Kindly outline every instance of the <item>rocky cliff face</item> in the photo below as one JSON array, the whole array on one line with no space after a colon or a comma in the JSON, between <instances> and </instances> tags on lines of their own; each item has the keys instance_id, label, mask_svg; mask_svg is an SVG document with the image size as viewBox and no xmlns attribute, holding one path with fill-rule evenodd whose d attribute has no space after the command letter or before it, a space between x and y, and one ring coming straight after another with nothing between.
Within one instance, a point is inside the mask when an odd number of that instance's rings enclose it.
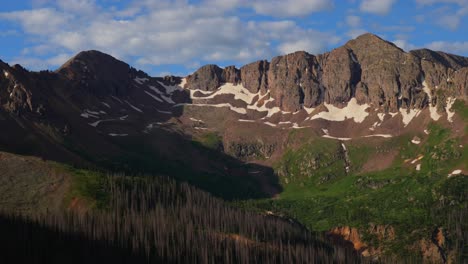
<instances>
[{"instance_id":1,"label":"rocky cliff face","mask_svg":"<svg viewBox=\"0 0 468 264\"><path fill-rule=\"evenodd\" d=\"M418 50L407 53L391 43L371 34L365 34L330 52L316 56L303 52L298 52L273 58L271 62L259 61L241 67L240 71L232 67L222 69L214 65L204 66L187 78L187 88L213 91L226 82L240 83L251 92L264 94L270 92L271 96L275 99L275 103L281 110L294 112L304 107L313 107L326 103L342 106L355 96L359 104L367 103L389 112L395 112L402 108L425 108L429 103L429 96L423 90L424 80L433 95L432 103L437 105L438 101L436 90L442 90L451 96L466 97L468 90L467 86L468 58L427 50Z\"/></svg>"}]
</instances>

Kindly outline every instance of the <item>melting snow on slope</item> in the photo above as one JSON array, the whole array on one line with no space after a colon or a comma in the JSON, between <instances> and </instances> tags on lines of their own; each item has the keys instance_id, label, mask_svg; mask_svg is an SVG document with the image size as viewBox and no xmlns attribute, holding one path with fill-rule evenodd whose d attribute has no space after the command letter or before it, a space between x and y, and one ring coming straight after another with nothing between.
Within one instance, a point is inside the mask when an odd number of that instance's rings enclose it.
<instances>
[{"instance_id":1,"label":"melting snow on slope","mask_svg":"<svg viewBox=\"0 0 468 264\"><path fill-rule=\"evenodd\" d=\"M412 161L411 160L411 164L414 164L424 158L424 155L419 155L417 158Z\"/></svg>"},{"instance_id":2,"label":"melting snow on slope","mask_svg":"<svg viewBox=\"0 0 468 264\"><path fill-rule=\"evenodd\" d=\"M269 122L264 122L264 124L265 124L272 127L277 127L277 125L273 123Z\"/></svg>"},{"instance_id":3,"label":"melting snow on slope","mask_svg":"<svg viewBox=\"0 0 468 264\"><path fill-rule=\"evenodd\" d=\"M179 104L173 105L173 107L184 106L184 105L191 106L203 106L220 108L227 107L231 110L240 114L245 114L247 113L246 109L232 106L232 105L228 103L218 104L196 104L183 103Z\"/></svg>"},{"instance_id":4,"label":"melting snow on slope","mask_svg":"<svg viewBox=\"0 0 468 264\"><path fill-rule=\"evenodd\" d=\"M168 103L172 104L176 104L175 103L172 99L173 98L168 97L158 89L156 87L152 86L148 86L149 88L155 92L163 99Z\"/></svg>"},{"instance_id":5,"label":"melting snow on slope","mask_svg":"<svg viewBox=\"0 0 468 264\"><path fill-rule=\"evenodd\" d=\"M171 94L175 92L176 91L181 91L183 86L185 85L186 79L184 78L183 77L182 82L180 85L170 86L171 85L166 85L163 83L158 81L159 84L165 89L166 93L167 94Z\"/></svg>"},{"instance_id":6,"label":"melting snow on slope","mask_svg":"<svg viewBox=\"0 0 468 264\"><path fill-rule=\"evenodd\" d=\"M374 134L370 135L364 136L365 138L374 137L378 137L389 138L393 137L392 135L388 134Z\"/></svg>"},{"instance_id":7,"label":"melting snow on slope","mask_svg":"<svg viewBox=\"0 0 468 264\"><path fill-rule=\"evenodd\" d=\"M345 138L335 137L328 135L324 135L321 137L326 138L335 139L345 141L351 140L351 138Z\"/></svg>"},{"instance_id":8,"label":"melting snow on slope","mask_svg":"<svg viewBox=\"0 0 468 264\"><path fill-rule=\"evenodd\" d=\"M418 109L410 109L408 112L407 109L400 108L400 112L402 116L402 120L404 124L405 127L411 122L414 117L416 117L420 114L420 110Z\"/></svg>"},{"instance_id":9,"label":"melting snow on slope","mask_svg":"<svg viewBox=\"0 0 468 264\"><path fill-rule=\"evenodd\" d=\"M86 118L91 118L89 117L95 118L99 118L99 115L102 113L100 112L93 111L86 109L85 110L81 115L81 117Z\"/></svg>"},{"instance_id":10,"label":"melting snow on slope","mask_svg":"<svg viewBox=\"0 0 468 264\"><path fill-rule=\"evenodd\" d=\"M447 119L449 122L453 122L453 117L455 113L456 112L452 112L451 109L456 100L456 98L449 97L447 100L446 107Z\"/></svg>"},{"instance_id":11,"label":"melting snow on slope","mask_svg":"<svg viewBox=\"0 0 468 264\"><path fill-rule=\"evenodd\" d=\"M101 102L103 105L110 109L112 107L110 105L104 102Z\"/></svg>"},{"instance_id":12,"label":"melting snow on slope","mask_svg":"<svg viewBox=\"0 0 468 264\"><path fill-rule=\"evenodd\" d=\"M128 134L120 134L114 133L110 133L107 135L114 137L121 137L128 136Z\"/></svg>"},{"instance_id":13,"label":"melting snow on slope","mask_svg":"<svg viewBox=\"0 0 468 264\"><path fill-rule=\"evenodd\" d=\"M347 119L354 119L355 123L360 123L364 121L364 119L370 114L366 110L370 106L367 104L359 105L356 99L352 98L348 103L346 107L342 108L335 107L334 105L325 103L325 107L328 109L328 112L321 112L317 114L311 118L312 120L321 118L326 120L333 121L343 121Z\"/></svg>"},{"instance_id":14,"label":"melting snow on slope","mask_svg":"<svg viewBox=\"0 0 468 264\"><path fill-rule=\"evenodd\" d=\"M147 91L143 91L155 100L162 103L163 101L163 100Z\"/></svg>"},{"instance_id":15,"label":"melting snow on slope","mask_svg":"<svg viewBox=\"0 0 468 264\"><path fill-rule=\"evenodd\" d=\"M437 112L437 107L433 106L432 105L432 97L431 92L428 86L427 85L426 81L423 81L423 91L428 95L429 99L429 105L430 115L433 120L436 121L441 117Z\"/></svg>"},{"instance_id":16,"label":"melting snow on slope","mask_svg":"<svg viewBox=\"0 0 468 264\"><path fill-rule=\"evenodd\" d=\"M197 122L204 123L204 121L199 119L197 119L190 117L189 119L194 122Z\"/></svg>"},{"instance_id":17,"label":"melting snow on slope","mask_svg":"<svg viewBox=\"0 0 468 264\"><path fill-rule=\"evenodd\" d=\"M89 123L90 126L97 127L100 123L110 121L115 121L115 119L108 119L104 120L99 120L93 123Z\"/></svg>"},{"instance_id":18,"label":"melting snow on slope","mask_svg":"<svg viewBox=\"0 0 468 264\"><path fill-rule=\"evenodd\" d=\"M453 176L461 174L462 171L459 169L455 170L451 173L449 174L448 175L449 178Z\"/></svg>"},{"instance_id":19,"label":"melting snow on slope","mask_svg":"<svg viewBox=\"0 0 468 264\"><path fill-rule=\"evenodd\" d=\"M147 78L141 78L137 77L133 80L136 82L141 85L145 82L149 81L149 79Z\"/></svg>"},{"instance_id":20,"label":"melting snow on slope","mask_svg":"<svg viewBox=\"0 0 468 264\"><path fill-rule=\"evenodd\" d=\"M131 103L126 100L125 101L130 107L139 112L143 113L143 111L135 106L131 104Z\"/></svg>"},{"instance_id":21,"label":"melting snow on slope","mask_svg":"<svg viewBox=\"0 0 468 264\"><path fill-rule=\"evenodd\" d=\"M289 112L282 112L280 108L279 107L267 108L266 105L270 102L274 101L274 98L272 97L271 96L268 100L264 101L262 106L252 105L248 105L247 108L253 110L255 110L259 112L267 112L267 115L263 118L262 119L268 118L279 112L286 113L291 113ZM269 92L264 96L259 100L259 101L270 95Z\"/></svg>"},{"instance_id":22,"label":"melting snow on slope","mask_svg":"<svg viewBox=\"0 0 468 264\"><path fill-rule=\"evenodd\" d=\"M417 145L421 143L421 139L417 137L415 137L411 140L411 144L412 143Z\"/></svg>"},{"instance_id":23,"label":"melting snow on slope","mask_svg":"<svg viewBox=\"0 0 468 264\"><path fill-rule=\"evenodd\" d=\"M245 102L247 104L251 104L254 98L257 94L252 93L245 88L241 85L235 85L231 83L226 83L220 87L213 93L206 97L194 97L193 95L192 99L212 99L217 96L220 95L234 95L234 99L237 100L241 100Z\"/></svg>"},{"instance_id":24,"label":"melting snow on slope","mask_svg":"<svg viewBox=\"0 0 468 264\"><path fill-rule=\"evenodd\" d=\"M115 96L111 96L112 98L121 103L123 103L120 99Z\"/></svg>"}]
</instances>

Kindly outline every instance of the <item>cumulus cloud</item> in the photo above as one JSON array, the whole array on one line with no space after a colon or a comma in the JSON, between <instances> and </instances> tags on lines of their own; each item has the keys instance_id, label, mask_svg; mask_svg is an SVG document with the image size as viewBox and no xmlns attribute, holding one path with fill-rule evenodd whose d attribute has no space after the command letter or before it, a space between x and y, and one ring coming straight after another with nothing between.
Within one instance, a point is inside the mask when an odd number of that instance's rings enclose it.
<instances>
[{"instance_id":1,"label":"cumulus cloud","mask_svg":"<svg viewBox=\"0 0 468 264\"><path fill-rule=\"evenodd\" d=\"M33 45L25 50L27 54L17 59L31 68L35 69L46 64L50 67L64 61L65 55L76 53L82 50L97 49L142 67L164 65L182 64L188 68L195 65L231 61L239 64L262 58L268 58L281 53L293 52L299 49L314 53L324 51L337 41L335 35L301 27L292 20L281 19L261 22L241 18L232 10L240 6L252 8L266 14L278 16L301 15L330 7L330 1L315 0L311 1L299 0L271 1L280 4L280 8L268 9L264 1L233 0L237 4L223 0L208 0L193 4L185 0L175 1L163 0L157 1L147 0L135 1L120 9L114 8L102 9L95 0L40 0L38 9L0 13L0 19L12 21L20 25L26 34L34 39ZM35 58L44 58L47 53L49 58L40 60Z\"/></svg>"},{"instance_id":2,"label":"cumulus cloud","mask_svg":"<svg viewBox=\"0 0 468 264\"><path fill-rule=\"evenodd\" d=\"M391 9L396 0L363 0L360 6L360 10L364 12L372 13L380 15L384 15L388 13Z\"/></svg>"},{"instance_id":3,"label":"cumulus cloud","mask_svg":"<svg viewBox=\"0 0 468 264\"><path fill-rule=\"evenodd\" d=\"M440 51L457 54L464 53L468 53L468 41L462 42L453 42L439 41L435 41L426 45L428 48L433 50Z\"/></svg>"},{"instance_id":4,"label":"cumulus cloud","mask_svg":"<svg viewBox=\"0 0 468 264\"><path fill-rule=\"evenodd\" d=\"M355 28L360 26L361 24L361 18L358 16L352 15L350 15L346 17L346 24L350 27L351 27Z\"/></svg>"},{"instance_id":5,"label":"cumulus cloud","mask_svg":"<svg viewBox=\"0 0 468 264\"><path fill-rule=\"evenodd\" d=\"M418 48L417 46L410 43L407 40L403 39L398 39L391 42L395 43L394 44L405 51L408 51L413 50Z\"/></svg>"},{"instance_id":6,"label":"cumulus cloud","mask_svg":"<svg viewBox=\"0 0 468 264\"><path fill-rule=\"evenodd\" d=\"M417 3L422 6L425 6L437 4L446 4L435 12L437 13L433 22L438 25L442 27L453 31L458 29L460 25L463 18L468 15L468 1L464 0L416 0ZM453 5L457 6L454 10ZM452 6L449 5L452 4Z\"/></svg>"},{"instance_id":7,"label":"cumulus cloud","mask_svg":"<svg viewBox=\"0 0 468 264\"><path fill-rule=\"evenodd\" d=\"M332 8L333 6L333 1L327 0L252 0L251 4L257 13L261 14L270 15L278 17L303 16L307 15L314 12L321 11Z\"/></svg>"}]
</instances>

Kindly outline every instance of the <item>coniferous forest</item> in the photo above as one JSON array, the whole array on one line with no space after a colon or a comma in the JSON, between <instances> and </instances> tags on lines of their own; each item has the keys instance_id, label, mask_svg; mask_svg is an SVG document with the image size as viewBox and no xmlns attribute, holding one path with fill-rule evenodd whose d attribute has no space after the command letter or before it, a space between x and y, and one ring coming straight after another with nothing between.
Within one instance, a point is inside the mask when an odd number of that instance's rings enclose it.
<instances>
[{"instance_id":1,"label":"coniferous forest","mask_svg":"<svg viewBox=\"0 0 468 264\"><path fill-rule=\"evenodd\" d=\"M289 220L245 211L230 206L209 194L188 185L162 178L119 176L107 176L102 182L99 192L101 201L95 209L83 212L72 210L28 216L14 215L3 213L0 219L0 245L6 252L0 255L0 263L192 263L356 263L360 261L349 245L331 244L329 238L309 232L303 227Z\"/></svg>"}]
</instances>

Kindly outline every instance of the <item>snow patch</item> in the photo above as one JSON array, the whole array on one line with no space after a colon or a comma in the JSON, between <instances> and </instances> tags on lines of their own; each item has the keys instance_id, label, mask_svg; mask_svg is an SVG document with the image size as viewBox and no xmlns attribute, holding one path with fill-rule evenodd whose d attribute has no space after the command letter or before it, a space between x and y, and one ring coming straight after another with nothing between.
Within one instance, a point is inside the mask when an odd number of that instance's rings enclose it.
<instances>
[{"instance_id":1,"label":"snow patch","mask_svg":"<svg viewBox=\"0 0 468 264\"><path fill-rule=\"evenodd\" d=\"M132 108L137 111L141 113L143 113L143 111L135 106L131 104L131 103L126 100L124 101Z\"/></svg>"},{"instance_id":2,"label":"snow patch","mask_svg":"<svg viewBox=\"0 0 468 264\"><path fill-rule=\"evenodd\" d=\"M154 95L147 91L143 91L150 96L155 100L162 103L163 101L163 100Z\"/></svg>"},{"instance_id":3,"label":"snow patch","mask_svg":"<svg viewBox=\"0 0 468 264\"><path fill-rule=\"evenodd\" d=\"M204 121L199 119L197 119L190 117L189 119L194 122L197 122L204 123Z\"/></svg>"},{"instance_id":4,"label":"snow patch","mask_svg":"<svg viewBox=\"0 0 468 264\"><path fill-rule=\"evenodd\" d=\"M316 108L311 108L303 107L303 108L307 113L308 115L312 114L312 113L315 109Z\"/></svg>"},{"instance_id":5,"label":"snow patch","mask_svg":"<svg viewBox=\"0 0 468 264\"><path fill-rule=\"evenodd\" d=\"M456 98L449 97L447 100L446 105L447 120L452 123L453 121L453 117L455 113L454 110L452 113L451 109L456 100Z\"/></svg>"},{"instance_id":6,"label":"snow patch","mask_svg":"<svg viewBox=\"0 0 468 264\"><path fill-rule=\"evenodd\" d=\"M462 170L458 169L456 171L455 169L452 173L448 174L448 176L449 178L453 176L458 175L462 173Z\"/></svg>"},{"instance_id":7,"label":"snow patch","mask_svg":"<svg viewBox=\"0 0 468 264\"><path fill-rule=\"evenodd\" d=\"M4 69L3 73L6 79L7 78L9 77L9 72L5 70Z\"/></svg>"},{"instance_id":8,"label":"snow patch","mask_svg":"<svg viewBox=\"0 0 468 264\"><path fill-rule=\"evenodd\" d=\"M213 107L220 108L227 107L232 111L236 112L240 114L247 114L247 113L246 109L232 106L232 105L228 103L218 104L194 104L183 103L179 104L173 105L173 107L184 106L184 105L193 106L198 106L205 107L203 106L209 107Z\"/></svg>"},{"instance_id":9,"label":"snow patch","mask_svg":"<svg viewBox=\"0 0 468 264\"><path fill-rule=\"evenodd\" d=\"M253 123L256 121L254 120L250 120L242 119L237 120L240 122L249 122Z\"/></svg>"},{"instance_id":10,"label":"snow patch","mask_svg":"<svg viewBox=\"0 0 468 264\"><path fill-rule=\"evenodd\" d=\"M411 160L411 164L414 164L419 161L423 159L424 157L424 155L421 155L417 157L417 158L412 161Z\"/></svg>"},{"instance_id":11,"label":"snow patch","mask_svg":"<svg viewBox=\"0 0 468 264\"><path fill-rule=\"evenodd\" d=\"M392 118L396 116L397 114L398 116L398 112L392 113L390 111L389 115L390 114Z\"/></svg>"},{"instance_id":12,"label":"snow patch","mask_svg":"<svg viewBox=\"0 0 468 264\"><path fill-rule=\"evenodd\" d=\"M364 136L365 138L374 137L379 137L388 138L392 138L393 136L389 134L374 134L370 135Z\"/></svg>"},{"instance_id":13,"label":"snow patch","mask_svg":"<svg viewBox=\"0 0 468 264\"><path fill-rule=\"evenodd\" d=\"M368 104L360 105L358 104L356 99L352 98L348 103L346 107L342 108L335 107L334 105L325 103L325 107L327 108L328 112L321 112L317 114L311 118L312 120L321 118L326 120L333 121L343 121L349 118L354 120L354 122L359 123L363 122L364 120L369 114L366 110L369 106Z\"/></svg>"},{"instance_id":14,"label":"snow patch","mask_svg":"<svg viewBox=\"0 0 468 264\"><path fill-rule=\"evenodd\" d=\"M120 134L114 133L110 133L107 135L114 137L121 137L128 136L128 134Z\"/></svg>"},{"instance_id":15,"label":"snow patch","mask_svg":"<svg viewBox=\"0 0 468 264\"><path fill-rule=\"evenodd\" d=\"M128 115L126 115L121 117L118 119L122 121L127 119Z\"/></svg>"},{"instance_id":16,"label":"snow patch","mask_svg":"<svg viewBox=\"0 0 468 264\"><path fill-rule=\"evenodd\" d=\"M115 96L112 96L110 97L117 101L123 104L123 103L120 99Z\"/></svg>"},{"instance_id":17,"label":"snow patch","mask_svg":"<svg viewBox=\"0 0 468 264\"><path fill-rule=\"evenodd\" d=\"M158 109L156 109L156 111L163 114L167 114L172 115L172 112L160 110Z\"/></svg>"},{"instance_id":18,"label":"snow patch","mask_svg":"<svg viewBox=\"0 0 468 264\"><path fill-rule=\"evenodd\" d=\"M386 114L384 113L378 113L377 115L380 121L383 122L384 118Z\"/></svg>"},{"instance_id":19,"label":"snow patch","mask_svg":"<svg viewBox=\"0 0 468 264\"><path fill-rule=\"evenodd\" d=\"M101 102L103 105L110 109L111 109L111 106L108 104L104 102Z\"/></svg>"},{"instance_id":20,"label":"snow patch","mask_svg":"<svg viewBox=\"0 0 468 264\"><path fill-rule=\"evenodd\" d=\"M137 77L133 80L136 82L141 85L150 80L147 78L141 78Z\"/></svg>"},{"instance_id":21,"label":"snow patch","mask_svg":"<svg viewBox=\"0 0 468 264\"><path fill-rule=\"evenodd\" d=\"M184 90L181 88L183 87L182 83L179 85L172 86L168 85L166 85L163 83L158 81L159 84L165 89L166 93L166 94L170 94L170 95L176 91L180 91ZM183 78L182 81L183 83L185 80L185 78ZM150 87L152 87L151 85Z\"/></svg>"},{"instance_id":22,"label":"snow patch","mask_svg":"<svg viewBox=\"0 0 468 264\"><path fill-rule=\"evenodd\" d=\"M421 170L421 164L417 164L416 166L416 170L419 171Z\"/></svg>"},{"instance_id":23,"label":"snow patch","mask_svg":"<svg viewBox=\"0 0 468 264\"><path fill-rule=\"evenodd\" d=\"M264 122L264 124L265 124L272 127L277 127L277 125L273 123L269 122Z\"/></svg>"},{"instance_id":24,"label":"snow patch","mask_svg":"<svg viewBox=\"0 0 468 264\"><path fill-rule=\"evenodd\" d=\"M428 135L430 134L428 130L426 129L425 128L424 132L427 136Z\"/></svg>"},{"instance_id":25,"label":"snow patch","mask_svg":"<svg viewBox=\"0 0 468 264\"><path fill-rule=\"evenodd\" d=\"M421 141L418 137L414 137L411 141L411 143L416 144L417 145L421 143Z\"/></svg>"},{"instance_id":26,"label":"snow patch","mask_svg":"<svg viewBox=\"0 0 468 264\"><path fill-rule=\"evenodd\" d=\"M441 118L440 114L437 113L437 107L433 106L432 105L432 97L431 92L428 86L427 85L426 81L423 81L423 90L427 95L429 99L429 103L430 117L435 121L439 120L440 116Z\"/></svg>"},{"instance_id":27,"label":"snow patch","mask_svg":"<svg viewBox=\"0 0 468 264\"><path fill-rule=\"evenodd\" d=\"M257 94L252 93L240 84L236 85L235 85L231 83L226 83L220 87L213 93L210 95L206 97L192 97L192 99L212 99L219 95L223 95L225 94L230 95L234 95L234 99L236 100L240 100L244 101L248 105L252 104L254 98Z\"/></svg>"},{"instance_id":28,"label":"snow patch","mask_svg":"<svg viewBox=\"0 0 468 264\"><path fill-rule=\"evenodd\" d=\"M148 86L149 88L155 92L160 96L161 96L162 99L168 103L172 104L176 104L175 103L172 99L173 98L168 97L158 89L156 87L152 86Z\"/></svg>"},{"instance_id":29,"label":"snow patch","mask_svg":"<svg viewBox=\"0 0 468 264\"><path fill-rule=\"evenodd\" d=\"M99 118L100 112L93 111L86 109L85 109L83 113L80 116L84 118Z\"/></svg>"},{"instance_id":30,"label":"snow patch","mask_svg":"<svg viewBox=\"0 0 468 264\"><path fill-rule=\"evenodd\" d=\"M351 138L345 138L335 137L328 135L324 135L321 137L326 138L335 139L345 141L351 140Z\"/></svg>"},{"instance_id":31,"label":"snow patch","mask_svg":"<svg viewBox=\"0 0 468 264\"><path fill-rule=\"evenodd\" d=\"M405 127L412 121L414 117L416 117L420 114L420 110L418 109L410 109L408 112L407 109L400 108L400 113L402 116L402 120L404 124Z\"/></svg>"}]
</instances>

